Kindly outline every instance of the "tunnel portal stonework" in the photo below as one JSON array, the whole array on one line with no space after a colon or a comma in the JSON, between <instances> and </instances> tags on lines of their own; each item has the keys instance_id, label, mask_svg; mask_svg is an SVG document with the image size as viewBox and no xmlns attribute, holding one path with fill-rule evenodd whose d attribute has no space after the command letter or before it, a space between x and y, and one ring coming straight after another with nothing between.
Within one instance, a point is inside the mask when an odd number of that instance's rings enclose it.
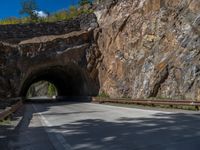
<instances>
[{"instance_id":1,"label":"tunnel portal stonework","mask_svg":"<svg viewBox=\"0 0 200 150\"><path fill-rule=\"evenodd\" d=\"M194 0L106 0L104 1L98 1L93 7L94 14L84 15L72 20L65 22L16 25L0 26L0 96L4 99L9 97L24 96L28 88L31 84L40 80L48 80L57 86L59 95L96 95L99 91L99 95L105 95L114 98L121 98L144 99L151 98L176 100L200 100L200 0Z\"/></svg>"},{"instance_id":2,"label":"tunnel portal stonework","mask_svg":"<svg viewBox=\"0 0 200 150\"><path fill-rule=\"evenodd\" d=\"M99 87L98 74L98 65L101 60L101 55L94 41L93 30L98 26L95 15L90 14L88 15L84 15L72 20L53 23L23 24L25 25L1 25L0 30L0 99L6 99L12 97L25 96L30 85L38 81L45 80L54 84L57 88L59 95L66 96L79 96L94 95L98 94Z\"/></svg>"}]
</instances>

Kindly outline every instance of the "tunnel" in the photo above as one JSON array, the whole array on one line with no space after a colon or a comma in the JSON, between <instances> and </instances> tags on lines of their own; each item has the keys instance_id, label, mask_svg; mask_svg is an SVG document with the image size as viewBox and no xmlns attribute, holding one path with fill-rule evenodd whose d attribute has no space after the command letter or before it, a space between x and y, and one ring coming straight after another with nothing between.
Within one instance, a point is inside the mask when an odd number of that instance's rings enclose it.
<instances>
[{"instance_id":1,"label":"tunnel","mask_svg":"<svg viewBox=\"0 0 200 150\"><path fill-rule=\"evenodd\" d=\"M97 84L90 80L90 79L87 73L78 66L72 65L68 65L70 66L56 66L44 68L34 71L30 72L27 77L24 81L21 87L19 94L20 97L26 97L28 91L31 85L37 82L42 81L47 81L51 83L56 87L58 96L94 96L98 94L98 88Z\"/></svg>"}]
</instances>

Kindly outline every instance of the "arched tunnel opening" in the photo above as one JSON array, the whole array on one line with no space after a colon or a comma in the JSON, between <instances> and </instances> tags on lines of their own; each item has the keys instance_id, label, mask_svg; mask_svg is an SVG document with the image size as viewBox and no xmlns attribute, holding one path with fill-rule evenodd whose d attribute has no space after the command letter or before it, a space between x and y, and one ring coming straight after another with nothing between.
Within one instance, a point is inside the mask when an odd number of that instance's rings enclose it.
<instances>
[{"instance_id":1,"label":"arched tunnel opening","mask_svg":"<svg viewBox=\"0 0 200 150\"><path fill-rule=\"evenodd\" d=\"M20 97L27 97L27 96L32 85L39 82L44 81L52 84L56 89L56 96L65 97L71 97L92 96L96 96L98 93L99 88L98 84L94 83L96 81L91 81L87 73L77 66L71 65L72 66L62 67L56 66L38 70L30 73L29 74L23 83L19 94Z\"/></svg>"},{"instance_id":2,"label":"arched tunnel opening","mask_svg":"<svg viewBox=\"0 0 200 150\"><path fill-rule=\"evenodd\" d=\"M58 92L56 86L50 82L49 81L41 80L43 81L39 81L35 83L34 83L30 86L26 95L26 99L54 99L58 96Z\"/></svg>"}]
</instances>

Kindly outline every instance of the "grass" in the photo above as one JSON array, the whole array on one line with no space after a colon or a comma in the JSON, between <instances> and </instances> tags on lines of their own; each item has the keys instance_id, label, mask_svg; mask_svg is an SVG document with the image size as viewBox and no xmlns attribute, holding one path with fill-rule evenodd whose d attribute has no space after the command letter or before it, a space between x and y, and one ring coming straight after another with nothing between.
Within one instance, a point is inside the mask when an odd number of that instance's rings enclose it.
<instances>
[{"instance_id":1,"label":"grass","mask_svg":"<svg viewBox=\"0 0 200 150\"><path fill-rule=\"evenodd\" d=\"M77 17L81 15L82 14L88 14L93 13L93 10L80 9L76 8L78 7L72 6L68 9L70 10L62 10L54 13L45 18L40 18L38 17L37 19L33 20L29 17L15 18L17 17L11 17L0 20L0 25L17 24L35 23L50 22L64 21L72 19Z\"/></svg>"},{"instance_id":2,"label":"grass","mask_svg":"<svg viewBox=\"0 0 200 150\"><path fill-rule=\"evenodd\" d=\"M3 120L0 121L0 124L1 126L6 125L11 125L11 118L9 116L7 119Z\"/></svg>"},{"instance_id":3,"label":"grass","mask_svg":"<svg viewBox=\"0 0 200 150\"><path fill-rule=\"evenodd\" d=\"M110 98L109 94L106 93L106 92L103 92L99 93L100 94L96 97L106 98Z\"/></svg>"}]
</instances>

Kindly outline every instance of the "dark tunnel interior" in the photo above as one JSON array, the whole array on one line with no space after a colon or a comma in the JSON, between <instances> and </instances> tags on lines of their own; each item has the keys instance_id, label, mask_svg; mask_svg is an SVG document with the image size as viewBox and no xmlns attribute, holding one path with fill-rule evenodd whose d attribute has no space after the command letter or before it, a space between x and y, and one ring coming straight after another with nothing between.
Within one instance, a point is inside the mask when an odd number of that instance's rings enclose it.
<instances>
[{"instance_id":1,"label":"dark tunnel interior","mask_svg":"<svg viewBox=\"0 0 200 150\"><path fill-rule=\"evenodd\" d=\"M26 97L26 95L31 85L35 83L43 80L47 81L51 83L56 87L58 96L85 96L94 95L98 94L98 88L96 87L91 87L90 80L89 82L88 78L84 72L78 67L59 67L55 66L57 67L51 67L46 69L42 69L34 72L30 74L24 82L20 92L19 95L21 97ZM92 93L90 89L94 89Z\"/></svg>"}]
</instances>

